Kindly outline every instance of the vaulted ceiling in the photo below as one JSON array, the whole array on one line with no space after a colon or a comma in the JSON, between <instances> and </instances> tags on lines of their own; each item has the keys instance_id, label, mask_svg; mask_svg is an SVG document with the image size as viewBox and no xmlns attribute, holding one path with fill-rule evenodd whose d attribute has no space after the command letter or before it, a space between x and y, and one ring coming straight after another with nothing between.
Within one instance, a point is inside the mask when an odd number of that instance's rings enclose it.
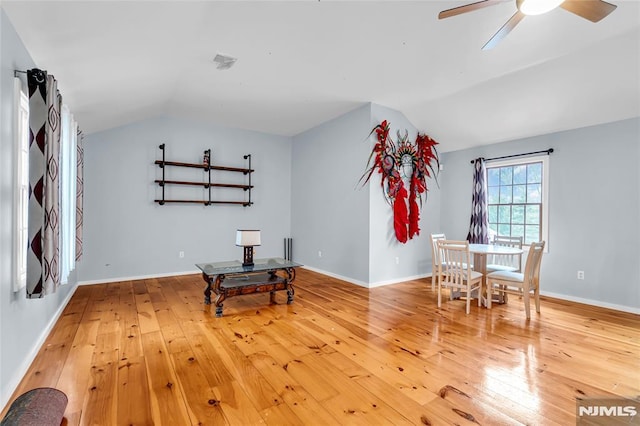
<instances>
[{"instance_id":1,"label":"vaulted ceiling","mask_svg":"<svg viewBox=\"0 0 640 426\"><path fill-rule=\"evenodd\" d=\"M152 1L2 1L2 6L37 65L55 75L66 103L70 105L86 134L160 115L188 117L228 126L284 135L295 135L370 101L401 111L419 129L439 141L443 152L640 116L640 1L610 0L619 7L605 19L595 24L559 8L541 16L528 16L496 48L482 52L481 47L516 10L515 0L506 0L497 5L439 21L438 11L470 3L466 1L286 1L282 2ZM239 59L229 70L218 70L212 58L219 52Z\"/></svg>"}]
</instances>

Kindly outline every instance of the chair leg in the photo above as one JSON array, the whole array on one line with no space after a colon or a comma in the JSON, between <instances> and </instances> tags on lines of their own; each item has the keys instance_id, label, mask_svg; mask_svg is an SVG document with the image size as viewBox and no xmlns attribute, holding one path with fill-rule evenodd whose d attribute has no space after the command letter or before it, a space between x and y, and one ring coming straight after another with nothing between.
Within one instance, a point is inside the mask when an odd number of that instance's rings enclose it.
<instances>
[{"instance_id":1,"label":"chair leg","mask_svg":"<svg viewBox=\"0 0 640 426\"><path fill-rule=\"evenodd\" d=\"M478 307L481 307L482 299L483 295L482 290L483 286L482 285L482 280L480 280L479 283L477 298ZM489 305L488 307L490 307Z\"/></svg>"},{"instance_id":2,"label":"chair leg","mask_svg":"<svg viewBox=\"0 0 640 426\"><path fill-rule=\"evenodd\" d=\"M466 305L466 314L470 314L470 305L471 297L470 286L467 286L467 290Z\"/></svg>"},{"instance_id":3,"label":"chair leg","mask_svg":"<svg viewBox=\"0 0 640 426\"><path fill-rule=\"evenodd\" d=\"M527 320L531 319L530 318L530 299L529 301L530 295L528 291L524 291L526 292L523 292L523 298L526 316Z\"/></svg>"},{"instance_id":4,"label":"chair leg","mask_svg":"<svg viewBox=\"0 0 640 426\"><path fill-rule=\"evenodd\" d=\"M486 290L487 302L487 309L491 309L492 307L493 286L488 280L487 282Z\"/></svg>"},{"instance_id":5,"label":"chair leg","mask_svg":"<svg viewBox=\"0 0 640 426\"><path fill-rule=\"evenodd\" d=\"M437 305L439 309L441 306L441 284L439 280L437 286L438 290L437 299Z\"/></svg>"},{"instance_id":6,"label":"chair leg","mask_svg":"<svg viewBox=\"0 0 640 426\"><path fill-rule=\"evenodd\" d=\"M534 300L536 308L536 311L539 315L540 311L540 297L539 290L536 286L536 288L534 291Z\"/></svg>"}]
</instances>

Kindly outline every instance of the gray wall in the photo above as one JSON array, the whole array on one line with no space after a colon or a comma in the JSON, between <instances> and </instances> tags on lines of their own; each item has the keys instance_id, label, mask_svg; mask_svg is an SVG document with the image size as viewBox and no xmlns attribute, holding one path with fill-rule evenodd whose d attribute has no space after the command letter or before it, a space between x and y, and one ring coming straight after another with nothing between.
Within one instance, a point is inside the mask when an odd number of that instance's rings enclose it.
<instances>
[{"instance_id":1,"label":"gray wall","mask_svg":"<svg viewBox=\"0 0 640 426\"><path fill-rule=\"evenodd\" d=\"M372 178L369 185L371 193L370 208L370 287L423 276L431 270L430 234L439 231L440 191L434 178L427 180L428 192L420 210L420 234L409 240L404 244L400 243L395 236L393 224L393 209L386 200L380 185L380 175L376 173ZM387 119L390 126L390 135L393 141L397 142L397 131L408 131L409 141L414 142L418 131L413 125L402 113L395 110L374 104L372 110L370 129ZM363 157L360 162L364 161Z\"/></svg>"},{"instance_id":2,"label":"gray wall","mask_svg":"<svg viewBox=\"0 0 640 426\"><path fill-rule=\"evenodd\" d=\"M429 199L421 208L420 235L404 244L398 242L393 231L393 212L383 195L378 172L373 174L369 183L363 187L359 180L367 168L367 160L376 141L375 135L368 137L373 127L386 118L391 124L393 140L396 140L396 130L408 129L410 140L415 140L416 129L402 113L379 105L369 104L294 137L292 175L292 229L295 259L311 268L363 286L371 287L426 275L431 269L429 234L439 228L439 204L440 192L434 180L429 181Z\"/></svg>"},{"instance_id":3,"label":"gray wall","mask_svg":"<svg viewBox=\"0 0 640 426\"><path fill-rule=\"evenodd\" d=\"M28 300L24 289L17 293L13 293L13 239L15 234L13 180L14 167L13 132L13 69L26 70L36 66L7 17L4 10L0 9L0 175L0 407L5 405L27 369L67 301L76 288L75 273L70 278L70 283L59 288L57 292L42 299Z\"/></svg>"},{"instance_id":4,"label":"gray wall","mask_svg":"<svg viewBox=\"0 0 640 426\"><path fill-rule=\"evenodd\" d=\"M542 271L542 292L557 297L621 309L640 312L640 251L639 238L640 198L638 188L640 184L639 161L640 119L635 119L578 129L466 150L443 154L444 171L441 175L442 198L441 227L448 237L465 239L468 230L471 198L472 167L469 160L482 156L487 158L552 148L556 151L549 158L549 251L543 256ZM576 280L577 270L585 271L585 280Z\"/></svg>"},{"instance_id":5,"label":"gray wall","mask_svg":"<svg viewBox=\"0 0 640 426\"><path fill-rule=\"evenodd\" d=\"M366 159L370 150L368 135L370 131L370 105L366 105L294 137L292 151L292 187L291 225L294 242L293 258L311 268L332 274L363 285L369 282L369 189L359 186L359 179L365 169Z\"/></svg>"},{"instance_id":6,"label":"gray wall","mask_svg":"<svg viewBox=\"0 0 640 426\"><path fill-rule=\"evenodd\" d=\"M290 236L291 160L291 138L226 128L178 119L161 117L86 136L85 141L85 165L84 258L79 270L79 281L90 282L197 271L195 263L242 259L242 249L235 246L236 229L261 229L262 245L255 248L255 257L283 256L283 238ZM162 171L153 161L161 159L160 143L166 143L166 161L201 162L204 149L212 149L212 165L247 167L243 155L252 154L253 206L227 205L166 204L161 206L153 201L161 196L161 188L153 181L160 178ZM166 186L166 198L202 199L205 190L197 187ZM202 170L167 167L165 179L200 181L206 175ZM247 183L243 174L213 171L211 180L227 183ZM217 199L243 200L246 194L238 189L214 189ZM179 251L184 251L184 258L178 257Z\"/></svg>"}]
</instances>

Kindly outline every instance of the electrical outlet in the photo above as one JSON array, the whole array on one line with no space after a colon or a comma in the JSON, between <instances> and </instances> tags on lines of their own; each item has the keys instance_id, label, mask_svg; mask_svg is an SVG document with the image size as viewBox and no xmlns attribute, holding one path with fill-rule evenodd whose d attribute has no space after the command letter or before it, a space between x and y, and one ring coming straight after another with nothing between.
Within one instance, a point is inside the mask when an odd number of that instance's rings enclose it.
<instances>
[{"instance_id":1,"label":"electrical outlet","mask_svg":"<svg viewBox=\"0 0 640 426\"><path fill-rule=\"evenodd\" d=\"M179 258L184 258L184 251L179 251Z\"/></svg>"},{"instance_id":2,"label":"electrical outlet","mask_svg":"<svg viewBox=\"0 0 640 426\"><path fill-rule=\"evenodd\" d=\"M318 253L318 257L321 258L322 256L322 251L319 250Z\"/></svg>"},{"instance_id":3,"label":"electrical outlet","mask_svg":"<svg viewBox=\"0 0 640 426\"><path fill-rule=\"evenodd\" d=\"M395 257L395 261L396 265L398 265L400 260L399 261L399 257Z\"/></svg>"},{"instance_id":4,"label":"electrical outlet","mask_svg":"<svg viewBox=\"0 0 640 426\"><path fill-rule=\"evenodd\" d=\"M584 280L584 271L579 270L578 272L577 270L577 279L580 280Z\"/></svg>"}]
</instances>

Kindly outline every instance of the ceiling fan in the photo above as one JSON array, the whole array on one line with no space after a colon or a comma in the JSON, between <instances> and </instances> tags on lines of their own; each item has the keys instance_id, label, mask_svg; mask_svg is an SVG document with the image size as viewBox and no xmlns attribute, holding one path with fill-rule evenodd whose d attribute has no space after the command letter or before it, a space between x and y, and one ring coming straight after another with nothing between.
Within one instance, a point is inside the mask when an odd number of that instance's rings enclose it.
<instances>
[{"instance_id":1,"label":"ceiling fan","mask_svg":"<svg viewBox=\"0 0 640 426\"><path fill-rule=\"evenodd\" d=\"M527 15L539 15L560 7L566 10L592 22L597 22L601 20L611 13L617 6L602 0L516 0L517 11L491 38L482 48L482 50L487 50L494 47L513 30L518 23ZM442 19L473 11L504 2L506 0L484 0L439 12L438 18Z\"/></svg>"}]
</instances>

